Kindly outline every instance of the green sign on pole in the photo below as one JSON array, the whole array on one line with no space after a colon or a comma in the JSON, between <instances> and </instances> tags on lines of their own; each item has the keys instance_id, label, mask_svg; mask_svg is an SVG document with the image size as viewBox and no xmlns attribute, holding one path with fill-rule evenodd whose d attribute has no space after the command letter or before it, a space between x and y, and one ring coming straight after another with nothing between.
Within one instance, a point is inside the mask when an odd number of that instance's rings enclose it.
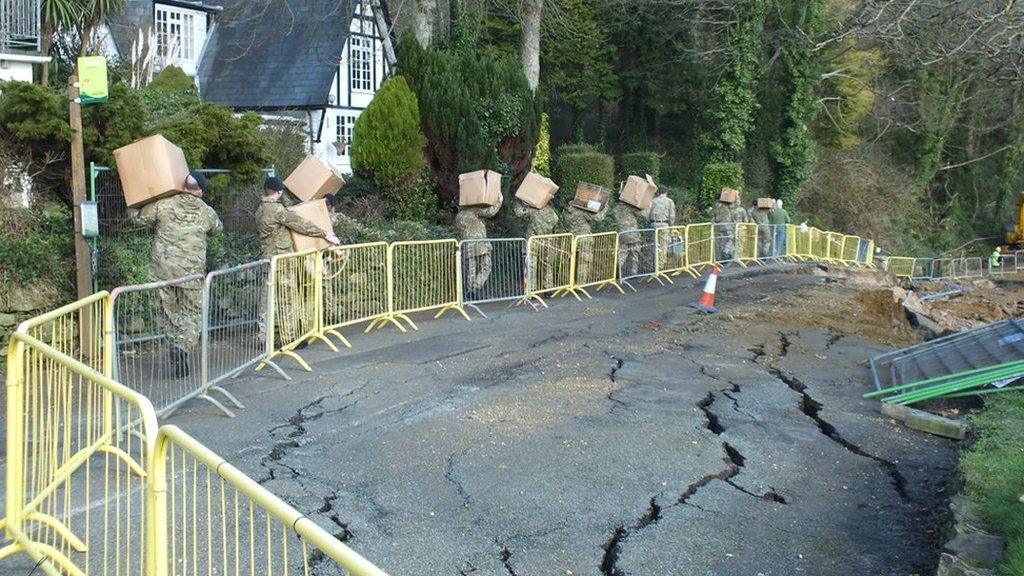
<instances>
[{"instance_id":1,"label":"green sign on pole","mask_svg":"<svg viewBox=\"0 0 1024 576\"><path fill-rule=\"evenodd\" d=\"M106 103L108 99L108 87L106 57L101 56L78 57L78 74L80 86L80 99L82 104L99 104Z\"/></svg>"}]
</instances>

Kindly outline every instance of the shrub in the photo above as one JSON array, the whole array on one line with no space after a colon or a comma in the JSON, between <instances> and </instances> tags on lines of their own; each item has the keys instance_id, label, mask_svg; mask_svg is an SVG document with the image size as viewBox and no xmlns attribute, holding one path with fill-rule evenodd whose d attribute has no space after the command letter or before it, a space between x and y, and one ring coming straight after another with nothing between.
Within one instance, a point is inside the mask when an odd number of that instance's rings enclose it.
<instances>
[{"instance_id":1,"label":"shrub","mask_svg":"<svg viewBox=\"0 0 1024 576\"><path fill-rule=\"evenodd\" d=\"M541 124L539 137L534 155L533 164L533 171L549 178L551 174L550 130L550 122L548 114L543 114Z\"/></svg>"},{"instance_id":2,"label":"shrub","mask_svg":"<svg viewBox=\"0 0 1024 576\"><path fill-rule=\"evenodd\" d=\"M146 115L142 101L137 92L122 84L115 84L110 87L108 102L102 105L83 107L83 139L87 161L94 161L102 165L114 166L113 150L129 144L148 134L146 130Z\"/></svg>"},{"instance_id":3,"label":"shrub","mask_svg":"<svg viewBox=\"0 0 1024 576\"><path fill-rule=\"evenodd\" d=\"M560 186L560 190L568 197L572 197L579 183L586 182L607 188L613 189L615 184L614 160L612 156L595 151L591 148L587 151L577 146L562 146L557 152L553 168L554 180Z\"/></svg>"},{"instance_id":4,"label":"shrub","mask_svg":"<svg viewBox=\"0 0 1024 576\"><path fill-rule=\"evenodd\" d=\"M396 220L408 220L426 222L431 222L437 220L437 193L435 183L431 177L429 171L423 170L420 175L413 183L406 187L400 198L389 197L387 208L389 216Z\"/></svg>"},{"instance_id":5,"label":"shrub","mask_svg":"<svg viewBox=\"0 0 1024 576\"><path fill-rule=\"evenodd\" d=\"M659 154L655 152L634 152L621 155L619 158L619 179L624 180L630 175L634 175L642 177L648 174L657 182L660 178L661 159Z\"/></svg>"},{"instance_id":6,"label":"shrub","mask_svg":"<svg viewBox=\"0 0 1024 576\"><path fill-rule=\"evenodd\" d=\"M262 118L251 112L236 117L230 109L210 104L198 105L189 115L178 116L156 127L150 133L161 133L183 149L189 166L230 169L239 177L255 179L261 176L263 168L269 163L268 138L261 130Z\"/></svg>"},{"instance_id":7,"label":"shrub","mask_svg":"<svg viewBox=\"0 0 1024 576\"><path fill-rule=\"evenodd\" d=\"M701 175L700 192L700 200L703 206L712 206L717 199L722 188L734 188L742 191L744 182L742 164L735 162L712 162L706 164Z\"/></svg>"},{"instance_id":8,"label":"shrub","mask_svg":"<svg viewBox=\"0 0 1024 576\"><path fill-rule=\"evenodd\" d=\"M199 93L192 79L188 77L180 67L174 66L165 66L153 79L145 89L149 91L176 92L183 92L197 94Z\"/></svg>"},{"instance_id":9,"label":"shrub","mask_svg":"<svg viewBox=\"0 0 1024 576\"><path fill-rule=\"evenodd\" d=\"M73 235L69 233L72 227L72 217L70 209L63 205L54 204L39 212L29 212L18 209L2 209L5 215L1 220L7 224L17 218L17 223L13 225L14 233L8 227L8 233L0 235L0 284L17 284L24 285L42 279L48 280L60 289L70 289L71 281L69 261L74 255Z\"/></svg>"},{"instance_id":10,"label":"shrub","mask_svg":"<svg viewBox=\"0 0 1024 576\"><path fill-rule=\"evenodd\" d=\"M361 176L374 180L389 197L397 202L402 200L405 193L419 175L425 163L423 153L426 140L420 128L420 117L416 96L410 89L404 77L398 76L386 80L355 124L352 143L352 161L355 172Z\"/></svg>"}]
</instances>

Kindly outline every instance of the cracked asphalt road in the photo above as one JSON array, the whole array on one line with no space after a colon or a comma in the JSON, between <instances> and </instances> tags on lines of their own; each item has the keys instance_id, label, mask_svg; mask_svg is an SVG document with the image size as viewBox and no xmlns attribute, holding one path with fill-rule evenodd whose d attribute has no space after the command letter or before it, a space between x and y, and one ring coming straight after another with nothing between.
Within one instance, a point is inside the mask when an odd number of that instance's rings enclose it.
<instances>
[{"instance_id":1,"label":"cracked asphalt road","mask_svg":"<svg viewBox=\"0 0 1024 576\"><path fill-rule=\"evenodd\" d=\"M797 289L825 290L852 301L855 289L794 268L738 274L730 270L719 283L719 315L701 318L686 306L700 293L698 281L640 288L640 294L603 294L591 301L556 300L542 312L488 308L488 319L419 322L422 331L400 334L392 330L350 337L354 348L335 355L320 346L303 353L315 370L305 374L288 365L291 383L272 377L245 377L228 385L247 406L231 421L204 403L193 403L170 419L393 575L794 575L905 575L930 573L936 564L937 514L955 465L955 444L903 428L878 414L876 403L859 398L868 386L863 360L885 347L855 337L821 331L810 314L807 326L749 325L731 320L728 313L772 298L782 302Z\"/></svg>"}]
</instances>

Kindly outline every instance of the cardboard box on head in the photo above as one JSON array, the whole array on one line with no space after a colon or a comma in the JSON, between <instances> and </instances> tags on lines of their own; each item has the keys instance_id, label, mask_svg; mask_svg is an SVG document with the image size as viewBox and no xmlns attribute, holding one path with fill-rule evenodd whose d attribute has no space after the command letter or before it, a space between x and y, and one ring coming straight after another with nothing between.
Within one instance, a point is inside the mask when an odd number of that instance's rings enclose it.
<instances>
[{"instance_id":1,"label":"cardboard box on head","mask_svg":"<svg viewBox=\"0 0 1024 576\"><path fill-rule=\"evenodd\" d=\"M326 199L318 199L294 205L289 209L305 219L315 224L327 233L333 233L333 227ZM314 249L323 249L331 245L327 240L303 235L290 230L293 243L293 247L296 252Z\"/></svg>"},{"instance_id":2,"label":"cardboard box on head","mask_svg":"<svg viewBox=\"0 0 1024 576\"><path fill-rule=\"evenodd\" d=\"M502 199L501 192L501 174L488 170L482 170L459 175L459 182L460 189L459 200L459 207L474 206L495 206L500 204Z\"/></svg>"},{"instance_id":3,"label":"cardboard box on head","mask_svg":"<svg viewBox=\"0 0 1024 576\"><path fill-rule=\"evenodd\" d=\"M723 188L720 194L719 201L725 203L732 204L737 202L739 194L737 190L729 188Z\"/></svg>"},{"instance_id":4,"label":"cardboard box on head","mask_svg":"<svg viewBox=\"0 0 1024 576\"><path fill-rule=\"evenodd\" d=\"M184 189L184 183L189 171L183 151L160 134L139 140L113 152L126 203L130 207L137 207L153 200L177 193Z\"/></svg>"},{"instance_id":5,"label":"cardboard box on head","mask_svg":"<svg viewBox=\"0 0 1024 576\"><path fill-rule=\"evenodd\" d=\"M596 185L584 182L580 182L577 188L575 197L570 203L577 208L594 213L600 212L606 204L610 195L610 190Z\"/></svg>"},{"instance_id":6,"label":"cardboard box on head","mask_svg":"<svg viewBox=\"0 0 1024 576\"><path fill-rule=\"evenodd\" d=\"M532 172L526 176L514 196L528 205L538 209L544 208L550 201L558 191L559 187L550 179Z\"/></svg>"},{"instance_id":7,"label":"cardboard box on head","mask_svg":"<svg viewBox=\"0 0 1024 576\"><path fill-rule=\"evenodd\" d=\"M619 194L619 199L624 202L640 209L645 209L650 208L653 199L657 191L657 186L653 181L652 177L648 175L644 178L640 178L639 176L631 175L621 184Z\"/></svg>"},{"instance_id":8,"label":"cardboard box on head","mask_svg":"<svg viewBox=\"0 0 1024 576\"><path fill-rule=\"evenodd\" d=\"M770 209L774 207L774 199L770 198L758 198L757 201L756 207L760 209Z\"/></svg>"},{"instance_id":9,"label":"cardboard box on head","mask_svg":"<svg viewBox=\"0 0 1024 576\"><path fill-rule=\"evenodd\" d=\"M313 156L307 156L284 181L286 188L295 196L304 202L314 200L321 199L338 192L345 183L344 179L331 168Z\"/></svg>"}]
</instances>

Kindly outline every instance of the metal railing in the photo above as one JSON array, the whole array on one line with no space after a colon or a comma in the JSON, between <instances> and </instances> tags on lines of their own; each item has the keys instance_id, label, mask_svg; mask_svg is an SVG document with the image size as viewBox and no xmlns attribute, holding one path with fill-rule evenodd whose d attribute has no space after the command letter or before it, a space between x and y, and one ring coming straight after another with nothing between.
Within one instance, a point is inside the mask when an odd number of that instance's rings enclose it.
<instances>
[{"instance_id":1,"label":"metal railing","mask_svg":"<svg viewBox=\"0 0 1024 576\"><path fill-rule=\"evenodd\" d=\"M749 263L758 263L759 253L759 228L757 224L753 223L736 223L736 254L735 261L739 264L744 267Z\"/></svg>"},{"instance_id":2,"label":"metal railing","mask_svg":"<svg viewBox=\"0 0 1024 576\"><path fill-rule=\"evenodd\" d=\"M323 305L321 327L323 333L332 335L347 347L351 347L350 342L341 333L342 328L371 322L384 317L390 312L388 243L383 242L340 246L329 248L323 253L322 276Z\"/></svg>"},{"instance_id":3,"label":"metal railing","mask_svg":"<svg viewBox=\"0 0 1024 576\"><path fill-rule=\"evenodd\" d=\"M322 317L322 255L317 249L275 256L271 260L269 277L271 281L269 293L270 301L265 329L266 341L266 359L271 360L278 356L286 356L292 359L306 371L313 370L295 350L315 340L323 341L332 351L339 351L333 342L324 336L320 324ZM255 370L261 370L267 363L260 363Z\"/></svg>"},{"instance_id":4,"label":"metal railing","mask_svg":"<svg viewBox=\"0 0 1024 576\"><path fill-rule=\"evenodd\" d=\"M593 298L586 289L592 287L599 291L610 286L616 288L620 293L624 293L616 278L617 274L618 236L615 232L600 233L576 236L574 241L575 263L575 274L573 288L583 293L587 298Z\"/></svg>"},{"instance_id":5,"label":"metal railing","mask_svg":"<svg viewBox=\"0 0 1024 576\"><path fill-rule=\"evenodd\" d=\"M658 257L657 268L658 275L671 281L670 276L677 276L686 273L696 277L697 273L688 261L687 226L673 226L656 228L657 253Z\"/></svg>"},{"instance_id":6,"label":"metal railing","mask_svg":"<svg viewBox=\"0 0 1024 576\"><path fill-rule=\"evenodd\" d=\"M574 269L575 263L573 245L575 237L569 233L534 236L527 239L528 262L529 267L528 286L529 297L544 307L548 306L541 296L546 294L554 296L566 294L573 294L580 298L572 289L575 273Z\"/></svg>"},{"instance_id":7,"label":"metal railing","mask_svg":"<svg viewBox=\"0 0 1024 576\"><path fill-rule=\"evenodd\" d=\"M696 273L705 267L711 266L715 260L715 250L714 225L710 223L701 223L686 226L684 237L687 266Z\"/></svg>"},{"instance_id":8,"label":"metal railing","mask_svg":"<svg viewBox=\"0 0 1024 576\"><path fill-rule=\"evenodd\" d=\"M528 298L528 287L529 265L527 240L523 238L463 239L459 247L464 278L462 289L462 304L477 311L483 317L487 317L480 306L487 303L510 302L512 306L527 303L536 310L536 307ZM474 267L481 259L486 263L486 273ZM465 271L472 268L472 282L466 280L467 275ZM480 258L476 255L486 252L486 258Z\"/></svg>"},{"instance_id":9,"label":"metal railing","mask_svg":"<svg viewBox=\"0 0 1024 576\"><path fill-rule=\"evenodd\" d=\"M631 280L637 281L644 278L647 282L655 280L660 284L665 284L658 273L657 264L657 250L658 250L656 229L646 228L642 229L623 230L618 233L618 258L619 282L636 292L636 288Z\"/></svg>"},{"instance_id":10,"label":"metal railing","mask_svg":"<svg viewBox=\"0 0 1024 576\"><path fill-rule=\"evenodd\" d=\"M41 0L0 0L0 50L14 50L37 51L41 49L40 41L41 37Z\"/></svg>"},{"instance_id":11,"label":"metal railing","mask_svg":"<svg viewBox=\"0 0 1024 576\"><path fill-rule=\"evenodd\" d=\"M450 310L460 313L466 320L470 320L462 305L462 268L460 264L459 243L453 239L440 240L396 242L389 245L389 284L390 302L388 314L371 322L367 330L390 323L401 327L401 321L405 321L414 331L419 329L408 314L436 310L435 319ZM475 265L482 268L489 259L488 255L475 255Z\"/></svg>"}]
</instances>

